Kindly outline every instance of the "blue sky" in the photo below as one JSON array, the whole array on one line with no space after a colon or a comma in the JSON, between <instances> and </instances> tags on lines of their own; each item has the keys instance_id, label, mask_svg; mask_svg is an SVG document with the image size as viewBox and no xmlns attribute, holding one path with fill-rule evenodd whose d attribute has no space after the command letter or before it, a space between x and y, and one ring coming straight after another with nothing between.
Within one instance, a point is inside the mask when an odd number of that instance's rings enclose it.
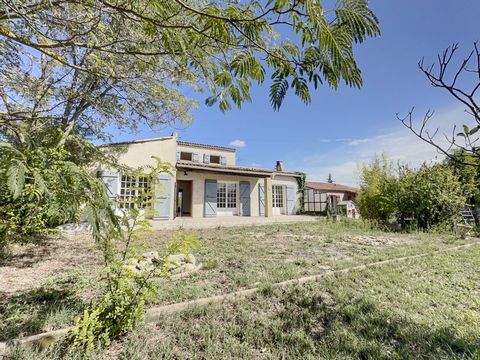
<instances>
[{"instance_id":1,"label":"blue sky","mask_svg":"<svg viewBox=\"0 0 480 360\"><path fill-rule=\"evenodd\" d=\"M312 93L312 103L307 107L290 93L279 112L273 112L268 99L268 82L261 87L254 88L252 94L253 102L223 114L216 108L203 105L203 95L198 109L193 112L194 122L188 127L169 127L155 132L146 130L133 134L118 134L122 140L161 136L177 130L182 140L221 145L227 145L236 140L239 145L237 152L237 164L242 165L251 165L271 168L277 160L284 160L287 170L306 171L309 180L325 181L330 172L335 181L355 185L358 181L358 164L363 161L368 162L374 154L384 151L393 158L408 162L414 165L440 157L432 148L423 143L401 126L395 116L397 112L405 113L414 105L419 117L429 108L436 109L436 119L441 123L464 116L461 108L442 90L432 88L417 67L417 63L423 56L427 62L433 62L439 52L456 41L460 43L459 56L465 56L472 48L473 42L480 39L480 0L371 0L370 5L379 18L382 35L356 47L356 57L363 74L364 86L359 90L342 86L336 91L325 87Z\"/></svg>"}]
</instances>

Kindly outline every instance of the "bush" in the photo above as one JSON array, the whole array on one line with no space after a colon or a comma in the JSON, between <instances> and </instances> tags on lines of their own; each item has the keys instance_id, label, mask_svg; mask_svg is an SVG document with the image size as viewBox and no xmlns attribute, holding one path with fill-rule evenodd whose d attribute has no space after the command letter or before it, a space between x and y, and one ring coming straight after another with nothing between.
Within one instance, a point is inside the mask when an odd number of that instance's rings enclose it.
<instances>
[{"instance_id":1,"label":"bush","mask_svg":"<svg viewBox=\"0 0 480 360\"><path fill-rule=\"evenodd\" d=\"M137 269L133 264L146 260L141 253L143 246L143 239L145 235L151 232L151 222L145 218L155 213L153 204L157 201L155 196L156 190L154 185L146 189L142 187L131 188L133 196L130 200L134 206L122 210L121 216L114 215L109 207L103 210L99 209L93 209L89 213L94 238L103 254L107 284L101 301L85 311L82 317L77 318L75 328L68 334L67 343L73 344L73 349L79 349L86 357L96 344L108 345L114 339L120 335L133 330L138 323L143 322L146 303L153 301L157 294L157 288L151 280L158 277L167 278L172 264L169 255L176 254L189 254L191 250L200 247L195 235L188 235L182 232L175 234L165 248L156 254L155 261L151 261L141 269ZM160 172L169 172L170 166L162 163L157 158L157 167L150 166L146 169L137 169L135 175L141 175L147 178L149 184L154 184Z\"/></svg>"},{"instance_id":2,"label":"bush","mask_svg":"<svg viewBox=\"0 0 480 360\"><path fill-rule=\"evenodd\" d=\"M395 171L386 156L374 158L371 165L362 167L361 180L361 188L358 198L358 204L363 217L384 224L394 221L400 223L403 229L409 226L413 226L425 230L442 223L450 223L458 216L461 209L465 206L466 202L462 185L458 178L449 167L439 164L430 165L424 164L418 169L412 169L405 165L399 164Z\"/></svg>"},{"instance_id":3,"label":"bush","mask_svg":"<svg viewBox=\"0 0 480 360\"><path fill-rule=\"evenodd\" d=\"M35 145L31 143L23 146L16 146L0 141L0 244L6 245L17 242L28 242L38 237L49 233L57 225L78 219L80 209L90 201L108 203L104 184L90 175L87 168L70 161L70 154L64 146L52 147Z\"/></svg>"}]
</instances>

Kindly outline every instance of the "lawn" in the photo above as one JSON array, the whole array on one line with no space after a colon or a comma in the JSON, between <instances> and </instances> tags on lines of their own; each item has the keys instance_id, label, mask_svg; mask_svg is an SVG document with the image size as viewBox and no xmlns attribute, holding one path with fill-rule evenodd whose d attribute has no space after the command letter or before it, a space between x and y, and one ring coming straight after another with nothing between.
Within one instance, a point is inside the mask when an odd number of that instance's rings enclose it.
<instances>
[{"instance_id":1,"label":"lawn","mask_svg":"<svg viewBox=\"0 0 480 360\"><path fill-rule=\"evenodd\" d=\"M153 330L149 327L130 336L121 344L114 344L106 353L125 353L125 357L221 358L236 357L243 351L249 358L304 357L363 357L361 347L376 349L379 357L399 358L413 356L415 348L429 357L465 354L479 344L468 337L474 329L479 334L478 295L480 280L477 275L480 262L478 247L452 254L435 255L430 258L327 278L323 282L292 289L267 291L271 283L385 259L428 252L478 240L459 240L450 235L418 233L396 234L374 230L361 223L320 221L312 223L198 230L198 235L203 247L196 254L198 260L204 264L204 269L188 278L159 282L161 289L157 304L166 304L260 286L267 292L250 301L200 310L169 318L155 329L153 338L146 336ZM70 238L56 239L53 243L14 249L14 256L0 267L0 290L4 293L0 305L0 335L2 340L66 326L97 294L101 279L99 255L88 237L78 235ZM455 346L449 342L433 351L443 341L431 339L429 348L420 337L421 333L441 325L446 339L458 341ZM172 232L156 232L145 241L145 249L157 249L165 245ZM366 331L381 331L384 327L388 334L368 335ZM142 347L138 357L126 353ZM33 255L26 266L24 259L29 252ZM450 325L455 333L455 338L447 331ZM386 326L382 319L391 321L392 325ZM413 337L413 327L420 333ZM353 346L349 351L341 346ZM196 349L195 342L203 345Z\"/></svg>"}]
</instances>

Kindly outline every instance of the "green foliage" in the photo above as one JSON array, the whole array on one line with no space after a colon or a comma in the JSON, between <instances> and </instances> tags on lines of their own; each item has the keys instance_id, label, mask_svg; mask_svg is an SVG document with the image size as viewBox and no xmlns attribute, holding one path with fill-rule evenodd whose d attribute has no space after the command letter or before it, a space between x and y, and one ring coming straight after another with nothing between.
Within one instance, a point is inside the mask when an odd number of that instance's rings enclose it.
<instances>
[{"instance_id":1,"label":"green foliage","mask_svg":"<svg viewBox=\"0 0 480 360\"><path fill-rule=\"evenodd\" d=\"M395 210L393 203L394 194L392 192L392 188L391 184L396 181L393 174L392 165L384 154L380 157L375 157L369 166L363 166L361 170L361 190L357 196L357 201L363 218L382 222L386 222L391 220Z\"/></svg>"},{"instance_id":2,"label":"green foliage","mask_svg":"<svg viewBox=\"0 0 480 360\"><path fill-rule=\"evenodd\" d=\"M470 205L480 205L480 158L474 156L462 150L458 150L453 153L451 158L449 157L445 159L445 165L452 169L453 172L458 176L463 188L464 194Z\"/></svg>"},{"instance_id":3,"label":"green foliage","mask_svg":"<svg viewBox=\"0 0 480 360\"><path fill-rule=\"evenodd\" d=\"M297 182L297 194L299 195L297 204L298 208L297 213L301 214L305 212L305 203L304 205L305 190L306 174L302 172L297 172L298 176L295 178Z\"/></svg>"},{"instance_id":4,"label":"green foliage","mask_svg":"<svg viewBox=\"0 0 480 360\"><path fill-rule=\"evenodd\" d=\"M93 201L97 202L100 207L105 207L108 201L105 193L104 186L99 180L90 176L88 169L84 166L76 164L70 160L71 156L64 145L56 147L45 146L30 142L24 146L14 146L4 142L0 142L0 244L6 245L16 242L29 242L39 236L49 233L53 227L68 221L74 221L78 219L80 210L84 205Z\"/></svg>"},{"instance_id":5,"label":"green foliage","mask_svg":"<svg viewBox=\"0 0 480 360\"><path fill-rule=\"evenodd\" d=\"M407 225L413 225L423 229L429 229L436 224L449 223L458 218L459 212L466 203L463 187L457 176L453 173L452 169L440 164L432 165L423 164L419 169L414 170L405 165L399 164L395 171L388 159L384 156L376 157L369 166L363 166L361 176L361 189L357 199L362 216L368 219L383 223L387 223L394 220L398 221L404 229Z\"/></svg>"},{"instance_id":6,"label":"green foliage","mask_svg":"<svg viewBox=\"0 0 480 360\"><path fill-rule=\"evenodd\" d=\"M156 190L154 185L148 188L136 189L135 195L132 199L134 206L122 210L122 215L116 217L115 221L106 221L101 217L96 218L93 234L97 243L103 254L105 265L104 271L107 281L105 293L100 301L85 311L82 317L77 318L75 328L68 334L68 340L74 348L81 349L86 356L97 343L107 345L114 339L120 335L130 331L139 323L143 321L146 303L154 301L158 294L158 289L151 280L155 278L168 278L172 263L168 255L173 254L189 254L192 249L197 249L200 245L195 236L180 232L174 235L164 249L158 251L156 259L140 270L134 267L138 261L146 261L140 252L145 249L142 245L144 237L151 232L151 223L145 217L154 214L153 205L156 201L155 193L162 190ZM136 176L141 175L147 177L151 185L155 184L158 174L169 170L170 166L157 159L157 166L150 166L134 170L131 175Z\"/></svg>"},{"instance_id":7,"label":"green foliage","mask_svg":"<svg viewBox=\"0 0 480 360\"><path fill-rule=\"evenodd\" d=\"M265 73L271 73L270 102L278 110L290 88L305 103L311 102L310 83L316 88L325 83L336 89L342 80L349 86L360 87L363 81L353 53L353 45L380 34L377 18L368 6L367 0L342 0L332 9L326 9L320 0L243 1L229 0L219 2L205 1L122 0L116 1L107 0L46 2L33 7L24 2L1 0L0 5L0 46L6 50L0 53L1 110L9 119L4 128L14 135L24 122L35 132L41 124L60 128L67 133L72 131L102 138L108 125L135 128L144 121L151 126L178 121L190 121L189 109L197 104L182 95L186 87L209 92L206 102L209 106L217 103L222 112L251 100L250 91L252 84L265 82ZM32 64L40 71L30 71Z\"/></svg>"}]
</instances>

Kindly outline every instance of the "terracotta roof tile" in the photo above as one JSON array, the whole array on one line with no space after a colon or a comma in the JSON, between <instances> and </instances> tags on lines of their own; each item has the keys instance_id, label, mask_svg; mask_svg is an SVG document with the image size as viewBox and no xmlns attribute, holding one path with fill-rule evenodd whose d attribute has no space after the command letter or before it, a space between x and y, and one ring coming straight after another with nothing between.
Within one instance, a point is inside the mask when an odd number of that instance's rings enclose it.
<instances>
[{"instance_id":1,"label":"terracotta roof tile","mask_svg":"<svg viewBox=\"0 0 480 360\"><path fill-rule=\"evenodd\" d=\"M179 160L176 164L177 169L178 168L203 169L210 171L228 172L229 171L240 173L253 173L272 176L270 175L301 176L297 173L291 172L286 171L280 172L265 168L260 168L239 166L225 165L197 162L190 161L186 160Z\"/></svg>"},{"instance_id":2,"label":"terracotta roof tile","mask_svg":"<svg viewBox=\"0 0 480 360\"><path fill-rule=\"evenodd\" d=\"M359 189L345 185L335 183L321 182L306 182L305 187L317 190L324 191L329 191L348 192L356 193L360 190Z\"/></svg>"},{"instance_id":3,"label":"terracotta roof tile","mask_svg":"<svg viewBox=\"0 0 480 360\"><path fill-rule=\"evenodd\" d=\"M176 162L176 167L179 168L197 169L201 170L202 169L211 171L228 172L230 171L240 173L253 173L265 175L273 175L273 170L262 168L245 167L237 166L226 165L212 164L208 164L200 162L196 162L183 160L181 160Z\"/></svg>"}]
</instances>

